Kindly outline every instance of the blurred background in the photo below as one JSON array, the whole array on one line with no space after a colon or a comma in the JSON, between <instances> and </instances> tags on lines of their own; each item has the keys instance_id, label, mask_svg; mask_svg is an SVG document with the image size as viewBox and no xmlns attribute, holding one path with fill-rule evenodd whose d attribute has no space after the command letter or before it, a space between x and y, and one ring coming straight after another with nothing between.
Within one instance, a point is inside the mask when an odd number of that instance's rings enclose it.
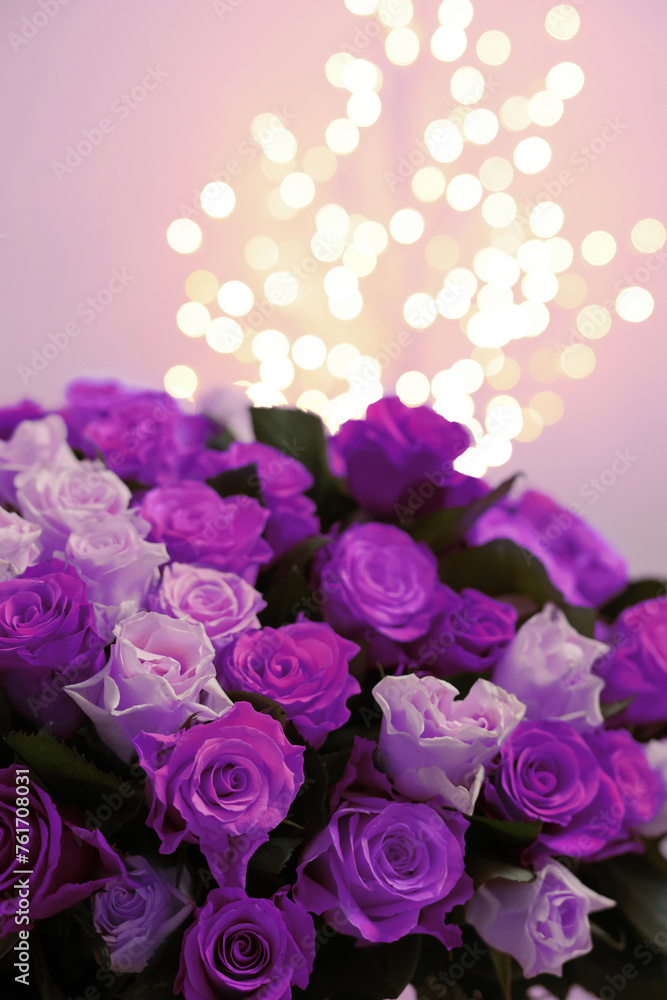
<instances>
[{"instance_id":1,"label":"blurred background","mask_svg":"<svg viewBox=\"0 0 667 1000\"><path fill-rule=\"evenodd\" d=\"M665 337L665 144L660 102L666 85L667 6L660 0L578 0L569 5L471 0L331 0L317 4L296 0L145 0L139 5L128 0L7 0L0 10L0 78L4 93L0 267L5 319L0 387L3 404L28 396L55 405L75 376L112 377L170 391L191 407L290 402L317 410L333 430L381 394L397 391L409 405L428 402L449 418L467 421L475 438L464 469L498 482L514 471L567 506L574 504L625 553L635 575L661 574L667 560L667 536L662 523ZM213 390L234 385L232 401L210 403Z\"/></svg>"}]
</instances>

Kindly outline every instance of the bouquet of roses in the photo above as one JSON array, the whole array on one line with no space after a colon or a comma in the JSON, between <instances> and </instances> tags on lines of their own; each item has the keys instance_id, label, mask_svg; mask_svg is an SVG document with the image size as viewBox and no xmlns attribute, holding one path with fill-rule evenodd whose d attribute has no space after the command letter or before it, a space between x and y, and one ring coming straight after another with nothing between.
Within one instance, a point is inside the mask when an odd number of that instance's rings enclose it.
<instances>
[{"instance_id":1,"label":"bouquet of roses","mask_svg":"<svg viewBox=\"0 0 667 1000\"><path fill-rule=\"evenodd\" d=\"M510 1000L533 995L664 998L667 943L667 777L667 598L661 581L629 582L624 562L578 515L534 491L512 494L513 480L494 489L454 468L471 441L468 430L425 407L408 408L395 398L383 398L328 439L317 416L284 408L250 410L255 441L240 441L208 416L187 414L165 394L81 381L70 386L64 409L47 413L31 401L0 411L0 965L6 997L27 996L26 984L47 1000L125 998L371 1000L398 997Z\"/></svg>"}]
</instances>

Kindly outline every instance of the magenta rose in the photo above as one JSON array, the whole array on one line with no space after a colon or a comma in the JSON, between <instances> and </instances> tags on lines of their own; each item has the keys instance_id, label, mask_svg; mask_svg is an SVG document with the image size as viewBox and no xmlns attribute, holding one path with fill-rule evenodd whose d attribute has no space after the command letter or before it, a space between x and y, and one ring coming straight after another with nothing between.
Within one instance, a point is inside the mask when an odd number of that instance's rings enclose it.
<instances>
[{"instance_id":1,"label":"magenta rose","mask_svg":"<svg viewBox=\"0 0 667 1000\"><path fill-rule=\"evenodd\" d=\"M108 881L124 872L124 866L99 830L91 831L85 827L83 817L74 809L59 809L45 790L12 765L0 771L0 937L31 927L33 922L70 908L104 886ZM24 877L29 887L29 896L21 900L17 887L17 869L24 869L31 872ZM26 828L18 821L17 808L27 808ZM16 804L19 798L28 800L26 805ZM21 865L21 856L29 860Z\"/></svg>"},{"instance_id":2,"label":"magenta rose","mask_svg":"<svg viewBox=\"0 0 667 1000\"><path fill-rule=\"evenodd\" d=\"M448 949L461 944L461 929L446 922L446 916L454 906L465 902L472 895L472 881L464 871L464 834L469 822L458 812L437 811L432 805L394 800L389 782L373 765L374 742L357 738L346 770L334 793L332 804L335 810L327 828L319 833L306 847L300 861L294 896L307 910L324 916L327 921L361 941L390 942L409 934L434 934Z\"/></svg>"},{"instance_id":3,"label":"magenta rose","mask_svg":"<svg viewBox=\"0 0 667 1000\"><path fill-rule=\"evenodd\" d=\"M519 724L500 750L500 762L493 771L485 789L485 805L492 815L509 820L526 821L540 820L543 824L537 846L529 852L533 856L545 853L584 857L600 851L618 834L622 812L615 780L599 764L595 754L581 735L565 722L544 720L540 721L525 721ZM607 817L607 823L599 822L603 815Z\"/></svg>"},{"instance_id":4,"label":"magenta rose","mask_svg":"<svg viewBox=\"0 0 667 1000\"><path fill-rule=\"evenodd\" d=\"M529 489L516 500L503 501L493 507L478 520L468 536L469 544L481 545L493 539L507 538L531 552L544 564L551 580L568 602L577 605L601 606L625 587L628 578L627 567L620 555L579 516L561 507L549 497Z\"/></svg>"},{"instance_id":5,"label":"magenta rose","mask_svg":"<svg viewBox=\"0 0 667 1000\"><path fill-rule=\"evenodd\" d=\"M152 525L151 536L152 541L164 542L173 561L183 563L195 562L224 571L237 573L250 583L254 583L261 564L269 561L273 553L261 536L270 513L254 499L244 496L222 498L209 486L201 482L185 481L181 485L155 488L146 494L141 505L141 515Z\"/></svg>"},{"instance_id":6,"label":"magenta rose","mask_svg":"<svg viewBox=\"0 0 667 1000\"><path fill-rule=\"evenodd\" d=\"M40 405L29 399L25 399L20 402L11 406L0 408L0 440L6 441L10 438L18 425L25 420L37 420L46 414Z\"/></svg>"},{"instance_id":7,"label":"magenta rose","mask_svg":"<svg viewBox=\"0 0 667 1000\"><path fill-rule=\"evenodd\" d=\"M151 608L178 618L189 618L201 623L215 648L221 651L243 633L249 630L259 629L260 625L257 615L266 605L261 595L248 583L235 573L225 573L213 568L174 563L164 569L160 588L151 598Z\"/></svg>"},{"instance_id":8,"label":"magenta rose","mask_svg":"<svg viewBox=\"0 0 667 1000\"><path fill-rule=\"evenodd\" d=\"M93 924L97 933L102 936L109 951L111 969L120 973L141 972L157 948L190 914L194 906L189 890L190 877L186 869L155 870L142 856L128 856L125 860L127 871L110 881L93 899Z\"/></svg>"},{"instance_id":9,"label":"magenta rose","mask_svg":"<svg viewBox=\"0 0 667 1000\"><path fill-rule=\"evenodd\" d=\"M301 540L319 532L320 526L314 502L302 494L313 486L313 479L309 471L296 459L268 445L255 442L234 442L226 451L217 455L214 462L221 472L254 464L258 472L251 477L250 485L260 486L263 497L270 514L266 529L266 538L276 556L282 555Z\"/></svg>"},{"instance_id":10,"label":"magenta rose","mask_svg":"<svg viewBox=\"0 0 667 1000\"><path fill-rule=\"evenodd\" d=\"M596 635L611 646L609 653L595 664L595 672L604 680L603 702L621 702L633 699L625 709L610 720L612 725L643 725L663 722L667 716L667 598L660 597L626 608L609 628L601 627Z\"/></svg>"},{"instance_id":11,"label":"magenta rose","mask_svg":"<svg viewBox=\"0 0 667 1000\"><path fill-rule=\"evenodd\" d=\"M442 583L437 589L436 603L437 609L425 636L409 645L405 651L410 668L444 678L463 671L483 672L493 667L504 651L514 639L517 611L512 605L499 601L471 588L466 588L459 595Z\"/></svg>"},{"instance_id":12,"label":"magenta rose","mask_svg":"<svg viewBox=\"0 0 667 1000\"><path fill-rule=\"evenodd\" d=\"M325 623L302 621L277 628L265 628L258 632L248 632L240 637L220 661L219 677L223 686L230 690L254 691L273 699L281 705L303 737L316 749L321 746L329 732L342 726L351 715L345 704L349 698L360 691L359 683L349 674L349 662L360 649L357 645L339 636Z\"/></svg>"},{"instance_id":13,"label":"magenta rose","mask_svg":"<svg viewBox=\"0 0 667 1000\"><path fill-rule=\"evenodd\" d=\"M243 884L247 860L259 845L268 839L268 832L283 820L303 781L303 747L292 745L287 739L280 724L269 716L258 712L246 702L239 702L222 717L212 722L195 725L169 737L143 732L133 741L147 775L146 792L150 809L148 822L161 839L160 853L171 854L182 841L199 844L220 884Z\"/></svg>"},{"instance_id":14,"label":"magenta rose","mask_svg":"<svg viewBox=\"0 0 667 1000\"><path fill-rule=\"evenodd\" d=\"M68 425L70 442L91 457L101 452L107 466L121 478L137 481L147 485L165 484L186 478L203 478L209 474L205 466L206 442L216 428L205 416L184 414L177 401L166 393L133 389L114 382L95 383L83 380L69 384L66 395L69 406L61 413Z\"/></svg>"},{"instance_id":15,"label":"magenta rose","mask_svg":"<svg viewBox=\"0 0 667 1000\"><path fill-rule=\"evenodd\" d=\"M327 596L322 608L323 617L338 631L354 638L372 638L374 633L396 642L408 642L426 634L437 607L437 590L439 586L436 559L426 545L415 543L408 534L395 526L373 523L353 525L338 538L331 547L329 558L321 570L321 586Z\"/></svg>"},{"instance_id":16,"label":"magenta rose","mask_svg":"<svg viewBox=\"0 0 667 1000\"><path fill-rule=\"evenodd\" d=\"M496 877L481 885L466 906L466 918L487 944L514 957L522 968L525 977L532 977L545 973L561 976L563 963L591 951L592 945L589 914L614 906L615 902L592 891L561 863L548 859L538 871L534 882L519 882Z\"/></svg>"},{"instance_id":17,"label":"magenta rose","mask_svg":"<svg viewBox=\"0 0 667 1000\"><path fill-rule=\"evenodd\" d=\"M84 715L63 690L65 685L91 676L102 666L104 642L96 630L94 610L86 598L84 585L74 569L56 560L29 567L22 576L0 582L0 685L13 709L23 716L38 721L41 726L51 723L55 735L71 736L83 721Z\"/></svg>"},{"instance_id":18,"label":"magenta rose","mask_svg":"<svg viewBox=\"0 0 667 1000\"><path fill-rule=\"evenodd\" d=\"M285 887L268 899L249 898L241 889L221 888L210 892L203 907L196 911L195 920L186 931L183 941L180 967L174 986L175 991L182 991L186 1000L237 1000L290 1000L293 986L305 989L313 966L315 951L315 933L312 919L301 906L288 898Z\"/></svg>"},{"instance_id":19,"label":"magenta rose","mask_svg":"<svg viewBox=\"0 0 667 1000\"><path fill-rule=\"evenodd\" d=\"M444 506L448 491L464 483L467 478L454 470L453 463L471 444L470 432L462 424L450 422L427 406L409 407L395 397L385 397L369 405L365 419L346 421L332 440L332 449L345 468L350 491L359 504L375 517L404 519L413 509L421 516Z\"/></svg>"}]
</instances>

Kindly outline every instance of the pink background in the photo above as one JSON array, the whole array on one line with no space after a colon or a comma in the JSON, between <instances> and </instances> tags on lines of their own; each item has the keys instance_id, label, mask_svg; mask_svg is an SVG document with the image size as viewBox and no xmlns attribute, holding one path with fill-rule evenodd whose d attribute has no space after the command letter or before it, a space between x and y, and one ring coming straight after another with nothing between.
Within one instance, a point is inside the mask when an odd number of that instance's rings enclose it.
<instances>
[{"instance_id":1,"label":"pink background","mask_svg":"<svg viewBox=\"0 0 667 1000\"><path fill-rule=\"evenodd\" d=\"M324 62L343 43L353 46L370 19L353 16L340 0L231 0L221 17L212 0L70 0L25 44L10 44L23 19L41 9L37 1L6 0L0 9L0 74L3 147L0 264L4 328L0 396L7 403L26 395L56 404L68 380L78 375L117 376L159 388L169 366L188 363L199 375L198 400L217 384L242 378L255 382L258 370L181 335L174 314L185 299L183 284L190 270L206 266L222 280L249 277L242 250L248 237L275 229L256 192L269 189L256 161L231 181L239 199L234 214L212 228L201 250L187 259L166 245L166 228L216 172L235 159L256 113L284 109L302 153L323 142L327 122L345 114L346 92L332 88L324 76ZM477 65L473 46L481 31L500 27L514 42L511 60L491 72L500 83L485 105L496 112L508 96L533 90L552 65L566 59L580 63L587 77L584 92L568 103L561 123L544 131L555 153L545 173L522 181L528 198L567 163L572 152L598 135L609 117L627 127L559 199L568 219L563 234L576 246L588 231L607 228L618 239L618 256L605 268L575 267L589 282L592 302L609 299L613 284L645 263L628 239L633 223L648 216L667 221L663 103L666 82L667 5L661 0L579 0L582 28L574 40L560 43L545 34L544 19L551 2L476 0L468 51L459 64ZM635 574L663 571L667 557L663 496L665 326L667 306L662 269L646 282L657 303L653 317L638 325L615 320L610 334L593 345L598 365L590 377L550 384L565 400L565 415L533 444L516 444L512 459L491 478L519 469L565 504L581 502L587 517L627 553ZM382 117L324 187L326 198L386 224L396 209L415 204L408 182L393 193L381 176L423 136L424 125L453 106L448 84L454 66L437 62L428 52L428 37L437 25L437 3L418 0L416 18L422 34L422 53L413 67L393 68L384 55L381 30L360 53L380 64L384 74ZM424 262L423 241L412 247L391 246L363 290L369 308L353 324L341 324L314 306L270 323L291 335L316 332L330 343L351 339L369 353L403 329L402 304L411 291L437 291L439 284ZM18 371L54 333L76 319L78 305L107 285L114 269L132 276L123 290L66 346L26 387ZM471 347L456 323L421 333L385 380L389 390L402 370L418 369L430 376L470 353ZM115 127L77 168L58 180L52 164L106 116ZM540 344L520 342L512 353L521 364L533 350L564 339L575 314L556 308ZM141 82L149 66L166 75L125 119L111 110L117 98ZM458 217L426 206L431 234L455 225L478 244L479 212ZM507 154L527 133L504 135L474 158L443 167L448 178L492 154ZM605 493L591 487L591 479L610 469L618 449L632 460ZM315 212L311 205L284 235L308 247ZM524 378L511 393L522 400L540 388ZM320 385L304 374L297 390Z\"/></svg>"}]
</instances>

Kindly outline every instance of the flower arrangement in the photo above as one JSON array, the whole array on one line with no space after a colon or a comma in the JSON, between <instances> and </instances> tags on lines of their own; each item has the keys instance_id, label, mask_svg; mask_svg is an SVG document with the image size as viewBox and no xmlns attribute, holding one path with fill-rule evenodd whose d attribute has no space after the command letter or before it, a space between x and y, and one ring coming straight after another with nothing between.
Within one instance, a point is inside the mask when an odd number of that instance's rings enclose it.
<instances>
[{"instance_id":1,"label":"flower arrangement","mask_svg":"<svg viewBox=\"0 0 667 1000\"><path fill-rule=\"evenodd\" d=\"M209 416L185 414L169 396L105 383L71 384L64 409L48 413L30 401L0 411L0 970L8 997L25 995L29 983L44 1000L122 998L380 1000L391 997L516 998L544 996L662 998L667 965L667 664L667 597L660 581L630 582L622 558L575 514L533 490L514 497L512 480L494 489L457 471L456 460L469 446L468 430L427 409L384 397L328 440L317 416L291 409L251 409L255 441L237 441Z\"/></svg>"}]
</instances>

